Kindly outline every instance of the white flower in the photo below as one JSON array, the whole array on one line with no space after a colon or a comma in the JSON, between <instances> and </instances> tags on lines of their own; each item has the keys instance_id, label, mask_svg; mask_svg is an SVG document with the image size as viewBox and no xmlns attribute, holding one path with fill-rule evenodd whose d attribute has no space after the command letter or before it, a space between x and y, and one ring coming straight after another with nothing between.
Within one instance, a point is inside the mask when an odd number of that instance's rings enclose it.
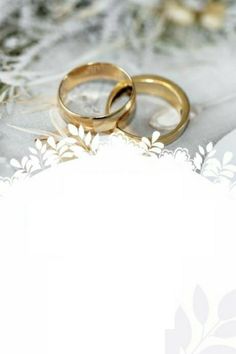
<instances>
[{"instance_id":1,"label":"white flower","mask_svg":"<svg viewBox=\"0 0 236 354\"><path fill-rule=\"evenodd\" d=\"M166 17L171 21L179 25L186 26L188 26L193 24L195 20L195 15L193 11L189 8L181 5L175 1L170 1L166 3L165 13Z\"/></svg>"},{"instance_id":2,"label":"white flower","mask_svg":"<svg viewBox=\"0 0 236 354\"><path fill-rule=\"evenodd\" d=\"M224 4L216 3L212 3L207 6L205 10L200 19L201 24L206 28L210 30L217 30L221 29L224 23L225 11L225 6Z\"/></svg>"},{"instance_id":3,"label":"white flower","mask_svg":"<svg viewBox=\"0 0 236 354\"><path fill-rule=\"evenodd\" d=\"M154 131L152 135L151 139L144 137L143 137L141 141L140 146L144 151L145 154L150 156L153 155L159 155L163 149L164 148L164 144L163 143L158 141L160 137L160 133L158 131Z\"/></svg>"}]
</instances>

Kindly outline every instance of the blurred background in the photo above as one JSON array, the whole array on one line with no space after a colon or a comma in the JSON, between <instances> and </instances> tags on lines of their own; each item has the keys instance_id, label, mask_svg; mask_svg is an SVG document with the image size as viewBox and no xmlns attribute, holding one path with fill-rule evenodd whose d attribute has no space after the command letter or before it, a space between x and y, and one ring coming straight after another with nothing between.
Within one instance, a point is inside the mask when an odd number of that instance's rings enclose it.
<instances>
[{"instance_id":1,"label":"blurred background","mask_svg":"<svg viewBox=\"0 0 236 354\"><path fill-rule=\"evenodd\" d=\"M12 157L19 159L28 153L28 147L34 145L34 139L44 131L54 131L49 112L56 107L57 87L64 74L73 67L91 61L109 61L121 66L131 74L149 73L162 75L178 83L186 92L190 99L192 108L190 124L183 136L167 148L174 149L180 146L189 149L189 153L194 153L199 145L205 145L211 141L216 144L236 128L236 0L230 0L68 0L64 1L16 0L0 0L0 176L10 176L14 172L9 162ZM178 116L168 107L154 98L139 96L136 116L129 129L144 136L150 135L153 130L167 131L178 122ZM89 111L101 109L107 91L102 86L98 89L74 93L72 100Z\"/></svg>"}]
</instances>

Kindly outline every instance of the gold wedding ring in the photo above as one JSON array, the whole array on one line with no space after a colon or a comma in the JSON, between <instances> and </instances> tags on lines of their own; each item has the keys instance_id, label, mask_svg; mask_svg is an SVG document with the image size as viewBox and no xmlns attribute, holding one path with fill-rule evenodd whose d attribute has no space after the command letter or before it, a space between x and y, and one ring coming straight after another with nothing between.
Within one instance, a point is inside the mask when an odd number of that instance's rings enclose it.
<instances>
[{"instance_id":1,"label":"gold wedding ring","mask_svg":"<svg viewBox=\"0 0 236 354\"><path fill-rule=\"evenodd\" d=\"M132 77L135 85L136 92L160 97L166 101L176 109L180 116L180 121L178 125L171 131L163 135L157 140L165 144L169 144L176 140L184 131L189 121L189 117L190 107L189 101L186 95L182 89L177 85L173 82L165 78L159 76L153 75L141 75ZM125 93L131 94L132 90L131 86L129 86L128 82L120 82L112 91L108 99L106 111L110 112L113 104L118 97ZM142 140L140 136L132 134L126 131L125 128L128 124L127 119L123 119L121 118L117 124L117 128L119 129L131 138L138 140Z\"/></svg>"},{"instance_id":2,"label":"gold wedding ring","mask_svg":"<svg viewBox=\"0 0 236 354\"><path fill-rule=\"evenodd\" d=\"M165 144L169 144L176 140L184 131L189 121L190 104L186 95L182 89L173 82L165 78L155 75L141 75L132 77L119 67L110 63L91 63L75 68L68 73L61 82L58 91L58 102L60 111L66 122L76 126L83 125L85 129L94 132L109 132L117 128L123 132L129 137L140 141L142 137L128 132L126 128L135 111L136 103L136 92L160 97L166 101L176 109L180 117L180 121L176 127L166 134L160 136L159 141ZM105 80L114 81L117 83L111 92L107 101L105 113L99 116L86 116L72 110L68 107L67 100L69 93L77 86L95 80ZM113 111L112 108L115 101L124 94L128 94L128 100L119 108Z\"/></svg>"},{"instance_id":3,"label":"gold wedding ring","mask_svg":"<svg viewBox=\"0 0 236 354\"><path fill-rule=\"evenodd\" d=\"M82 124L86 129L95 132L106 132L114 130L117 124L120 119L126 120L134 109L136 100L136 96L134 84L132 78L122 69L114 64L106 63L90 63L85 65L75 68L66 75L60 84L58 91L58 102L60 111L66 122L78 126ZM67 106L66 102L69 92L78 85L91 81L98 80L102 80L114 81L120 83L128 84L130 92L128 100L123 106L113 112L109 111L109 113L95 117L85 116L72 110Z\"/></svg>"}]
</instances>

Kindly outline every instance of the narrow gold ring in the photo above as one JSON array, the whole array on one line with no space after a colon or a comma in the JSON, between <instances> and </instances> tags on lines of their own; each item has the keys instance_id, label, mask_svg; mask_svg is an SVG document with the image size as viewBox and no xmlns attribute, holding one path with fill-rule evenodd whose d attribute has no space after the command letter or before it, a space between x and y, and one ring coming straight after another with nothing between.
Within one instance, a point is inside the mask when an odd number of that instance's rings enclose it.
<instances>
[{"instance_id":1,"label":"narrow gold ring","mask_svg":"<svg viewBox=\"0 0 236 354\"><path fill-rule=\"evenodd\" d=\"M121 68L113 64L107 63L89 63L82 66L74 68L64 77L59 86L58 93L58 103L61 114L67 122L79 126L81 123L85 128L87 130L95 132L107 132L113 130L116 126L119 119L123 118L124 120L128 119L129 113L134 109L136 100L136 95L134 83L131 77ZM91 81L97 80L99 79L113 81L120 83L124 82L130 86L130 93L128 101L121 107L115 111L106 113L102 115L94 117L85 116L69 109L66 105L65 101L68 94L73 88L80 84Z\"/></svg>"},{"instance_id":2,"label":"narrow gold ring","mask_svg":"<svg viewBox=\"0 0 236 354\"><path fill-rule=\"evenodd\" d=\"M173 82L165 78L155 75L140 75L138 76L134 76L133 79L135 87L137 93L142 93L156 96L160 97L166 101L170 104L176 109L180 116L180 121L178 125L171 131L166 134L160 136L159 141L165 144L169 144L176 140L184 131L189 121L190 104L187 96L181 88ZM129 83L118 83L116 87L112 91L108 99L106 108L107 112L109 112L115 100L123 94L128 92L130 95L130 90ZM123 132L131 138L137 140L141 140L141 137L130 133L125 130L125 128L127 125L127 120L122 119L117 123L117 128Z\"/></svg>"}]
</instances>

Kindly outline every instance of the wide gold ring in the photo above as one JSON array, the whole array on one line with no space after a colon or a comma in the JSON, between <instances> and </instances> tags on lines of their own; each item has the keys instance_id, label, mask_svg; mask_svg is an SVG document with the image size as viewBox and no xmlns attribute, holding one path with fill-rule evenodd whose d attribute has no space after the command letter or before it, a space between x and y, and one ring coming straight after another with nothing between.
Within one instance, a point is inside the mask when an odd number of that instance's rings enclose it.
<instances>
[{"instance_id":1,"label":"wide gold ring","mask_svg":"<svg viewBox=\"0 0 236 354\"><path fill-rule=\"evenodd\" d=\"M131 77L122 69L114 64L106 63L88 63L88 64L75 68L66 75L61 82L58 91L58 103L61 114L67 122L78 126L82 124L85 128L87 130L95 132L106 132L114 130L118 122L122 118L124 120L128 119L130 113L134 110L136 99L136 95L134 83ZM100 79L105 80L114 81L120 83L124 82L129 85L130 93L128 101L118 109L112 112L107 112L103 115L92 117L88 116L72 111L66 104L66 99L70 91L78 85L83 83Z\"/></svg>"},{"instance_id":2,"label":"wide gold ring","mask_svg":"<svg viewBox=\"0 0 236 354\"><path fill-rule=\"evenodd\" d=\"M136 92L160 97L166 101L170 104L176 109L180 116L180 121L178 125L172 130L166 134L160 136L159 141L165 144L169 144L176 140L184 131L189 121L190 104L187 96L181 88L173 82L165 78L155 75L140 75L132 77L135 85ZM123 94L128 92L129 95L131 91L129 84L124 82L122 83L118 83L116 87L112 91L108 99L106 109L109 113L115 100ZM123 132L131 138L137 140L141 140L141 136L135 135L128 132L125 129L128 123L127 119L125 120L121 119L117 124L117 128Z\"/></svg>"}]
</instances>

